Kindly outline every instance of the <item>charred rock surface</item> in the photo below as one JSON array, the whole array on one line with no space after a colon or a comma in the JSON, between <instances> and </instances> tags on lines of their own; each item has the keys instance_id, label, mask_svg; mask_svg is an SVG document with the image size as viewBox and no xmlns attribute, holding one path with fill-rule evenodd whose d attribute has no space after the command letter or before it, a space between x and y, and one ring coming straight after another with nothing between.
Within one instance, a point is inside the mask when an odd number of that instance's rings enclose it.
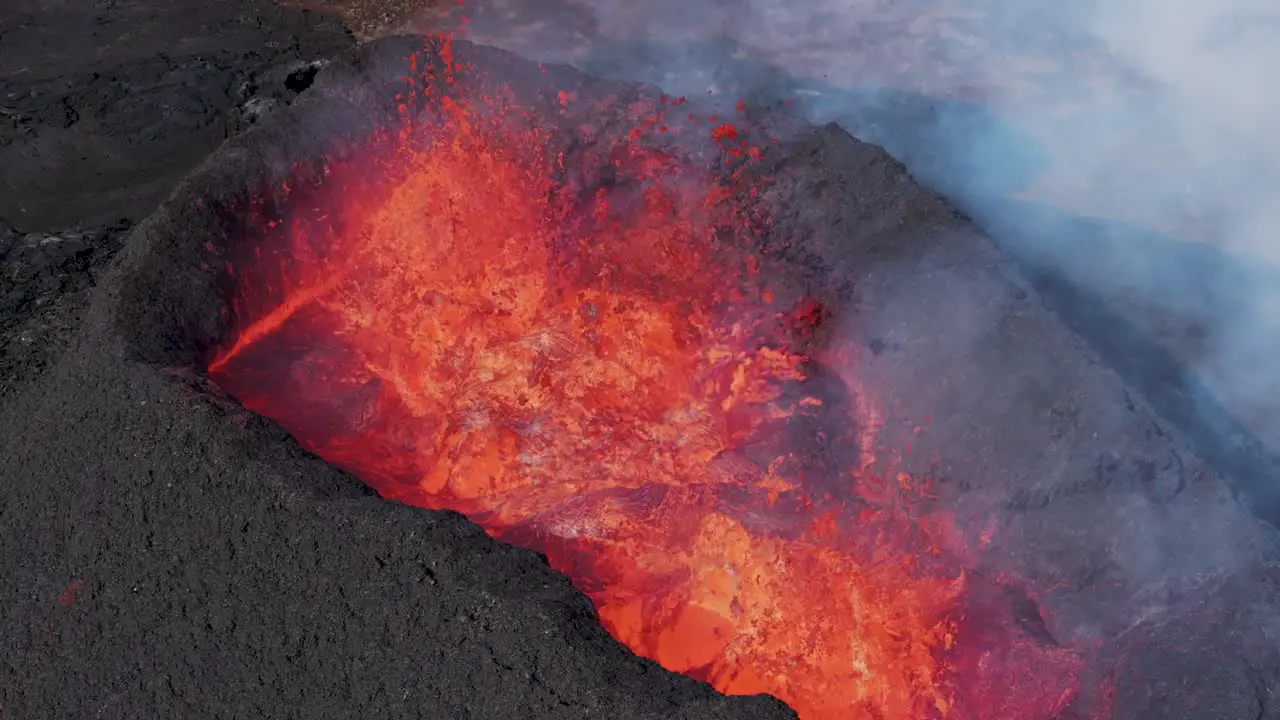
<instances>
[{"instance_id":1,"label":"charred rock surface","mask_svg":"<svg viewBox=\"0 0 1280 720\"><path fill-rule=\"evenodd\" d=\"M121 222L94 230L53 233L24 233L9 227L0 232L0 344L0 397L4 397L16 386L36 375L65 349L70 333L77 325L79 312L89 293L128 234L130 223Z\"/></svg>"},{"instance_id":2,"label":"charred rock surface","mask_svg":"<svg viewBox=\"0 0 1280 720\"><path fill-rule=\"evenodd\" d=\"M235 0L211 4L140 2L65 3L52 0L20 0L8 4L0 21L0 219L30 232L58 231L76 223L89 228L126 218L136 223L145 217L177 182L233 132L297 95L297 72L349 46L353 40L339 21L319 13L281 8L258 0Z\"/></svg>"},{"instance_id":3,"label":"charred rock surface","mask_svg":"<svg viewBox=\"0 0 1280 720\"><path fill-rule=\"evenodd\" d=\"M742 718L788 717L787 709L767 698L728 698L632 656L600 629L589 603L535 555L495 543L458 515L419 511L378 500L353 479L300 450L281 430L223 397L192 369L201 346L219 333L218 289L197 266L195 247L222 239L212 204L240 200L252 185L284 179L292 161L351 131L354 112L313 114L384 60L404 55L405 40L377 44L322 69L302 99L222 150L128 237L101 241L103 260L124 241L116 262L93 287L57 280L90 301L84 316L68 313L47 371L22 356L4 368L7 393L0 414L2 617L1 710L15 717L537 717ZM1114 718L1275 717L1275 593L1256 559L1268 551L1266 536L1180 438L1041 305L1039 297L979 233L881 151L829 127L803 133L765 158L774 189L764 199L820 285L847 303L835 320L866 347L867 383L894 412L886 421L886 444L930 417L927 431L915 436L914 468L938 478L941 499L970 527L993 529L973 561L978 574L1022 576L1014 624L1039 642L1094 650L1093 693L1071 710L1080 718L1111 705ZM43 297L30 268L97 266L71 245L43 260L31 254L42 236L8 232L6 268L23 268L8 291L16 318ZM289 61L280 82L300 87L311 70Z\"/></svg>"}]
</instances>

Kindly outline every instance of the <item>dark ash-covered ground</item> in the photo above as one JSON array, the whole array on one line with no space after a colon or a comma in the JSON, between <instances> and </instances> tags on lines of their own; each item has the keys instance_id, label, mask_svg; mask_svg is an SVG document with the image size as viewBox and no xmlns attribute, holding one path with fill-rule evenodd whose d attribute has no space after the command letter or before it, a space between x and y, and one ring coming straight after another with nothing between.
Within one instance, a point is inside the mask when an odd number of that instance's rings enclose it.
<instances>
[{"instance_id":1,"label":"dark ash-covered ground","mask_svg":"<svg viewBox=\"0 0 1280 720\"><path fill-rule=\"evenodd\" d=\"M339 24L321 16L240 1L200 7L31 3L0 25L0 223L0 474L0 641L8 650L0 667L0 717L91 717L760 718L789 716L780 704L765 698L727 698L631 656L598 628L588 602L534 555L495 544L461 517L391 505L297 448L277 427L226 402L187 368L140 362L137 342L167 309L120 304L123 281L156 276L156 245L211 231L190 225L192 202L247 165L243 155L222 153L153 216L153 209L227 137L255 123L288 122L263 111L293 102L312 61L334 56L351 44ZM803 135L772 158L785 229L810 235L811 261L830 277L853 279L859 310L847 327L869 350L868 378L901 418L934 417L916 456L941 475L943 498L974 526L999 519L993 542L977 559L978 572L1019 574L1039 598L1045 642L1088 650L1094 660L1087 694L1067 718L1280 718L1276 700L1278 618L1267 536L1169 425L1044 308L1037 293L963 220L880 151L829 127ZM273 136L260 130L241 149Z\"/></svg>"}]
</instances>

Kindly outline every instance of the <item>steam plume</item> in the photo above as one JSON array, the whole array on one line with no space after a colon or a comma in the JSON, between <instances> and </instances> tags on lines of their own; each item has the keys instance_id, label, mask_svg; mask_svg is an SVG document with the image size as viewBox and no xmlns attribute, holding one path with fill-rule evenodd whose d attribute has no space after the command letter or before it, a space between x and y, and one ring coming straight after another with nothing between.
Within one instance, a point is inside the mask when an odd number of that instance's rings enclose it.
<instances>
[{"instance_id":1,"label":"steam plume","mask_svg":"<svg viewBox=\"0 0 1280 720\"><path fill-rule=\"evenodd\" d=\"M1134 0L1070 3L1041 0L933 0L929 2L713 0L707 2L576 0L581 12L564 14L545 28L543 41L517 49L608 76L654 82L672 93L748 96L757 102L790 98L813 121L835 120L859 137L884 145L922 181L949 195L1040 278L1059 310L1168 417L1190 434L1199 452L1251 492L1260 511L1280 517L1280 477L1274 457L1280 442L1280 246L1273 229L1280 220L1280 92L1269 76L1280 63L1280 9L1265 0Z\"/></svg>"}]
</instances>

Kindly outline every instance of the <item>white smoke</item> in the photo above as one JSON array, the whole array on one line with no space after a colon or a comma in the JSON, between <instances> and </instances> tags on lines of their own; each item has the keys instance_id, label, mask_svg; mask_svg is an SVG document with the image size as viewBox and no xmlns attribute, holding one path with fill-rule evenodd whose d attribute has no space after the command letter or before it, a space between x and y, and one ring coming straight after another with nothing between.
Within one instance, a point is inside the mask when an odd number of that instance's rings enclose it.
<instances>
[{"instance_id":1,"label":"white smoke","mask_svg":"<svg viewBox=\"0 0 1280 720\"><path fill-rule=\"evenodd\" d=\"M1057 268L1107 300L1121 300L1127 314L1202 375L1211 401L1222 405L1274 451L1280 451L1280 246L1275 232L1280 216L1280 87L1271 77L1280 64L1280 5L1270 0L1122 0L1063 3L1050 0L709 0L703 1L548 0L473 19L474 36L547 61L566 61L606 76L651 81L674 93L752 95L756 100L789 97L815 121L835 120L860 137L883 144L921 180L942 190L1016 253ZM521 21L534 30L505 38L497 25ZM1250 476L1243 481L1277 483L1280 479Z\"/></svg>"},{"instance_id":2,"label":"white smoke","mask_svg":"<svg viewBox=\"0 0 1280 720\"><path fill-rule=\"evenodd\" d=\"M602 0L594 4L601 33L617 37L643 37L653 49L644 59L662 81L676 73L714 89L731 75L746 84L792 79L791 84L815 120L836 119L856 133L886 144L922 179L945 190L982 221L1009 229L1000 240L1035 253L1107 298L1121 297L1148 310L1145 318L1176 326L1168 332L1173 351L1199 368L1213 395L1275 449L1280 449L1280 279L1260 272L1280 269L1280 130L1280 85L1270 77L1280 65L1280 5L1264 0L1120 0L1103 3L1064 4L1038 0L937 0L929 3L823 2L799 4L776 0L648 5ZM679 43L697 35L735 49L720 68ZM1204 251L1219 251L1214 267L1172 257L1187 250L1176 240L1205 243ZM974 97L973 104L941 102L924 121L908 94L935 98ZM1061 215L1012 218L1011 199L1061 211ZM1109 236L1081 238L1082 226L1053 218L1106 220L1087 231ZM1167 235L1159 242L1138 242L1139 229ZM1248 269L1253 276L1233 278L1235 268ZM1024 238L1031 223L1035 240Z\"/></svg>"}]
</instances>

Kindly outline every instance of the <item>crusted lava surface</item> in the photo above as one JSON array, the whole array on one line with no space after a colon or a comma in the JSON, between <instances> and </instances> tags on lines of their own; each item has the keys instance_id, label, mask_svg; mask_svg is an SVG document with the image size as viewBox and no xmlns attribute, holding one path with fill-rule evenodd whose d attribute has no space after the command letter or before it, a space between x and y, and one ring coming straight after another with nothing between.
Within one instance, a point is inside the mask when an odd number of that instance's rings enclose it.
<instances>
[{"instance_id":1,"label":"crusted lava surface","mask_svg":"<svg viewBox=\"0 0 1280 720\"><path fill-rule=\"evenodd\" d=\"M729 697L632 654L603 630L590 601L535 553L495 542L460 515L390 503L298 446L279 426L246 410L203 377L203 361L227 332L225 278L210 270L200 249L225 244L254 194L290 181L299 169L373 128L379 96L358 93L394 80L421 39L394 38L339 57L310 79L309 65L282 64L280 107L214 153L135 229L122 225L77 234L4 230L6 348L0 412L4 575L0 604L5 646L0 712L12 717L614 717L757 718L793 716L769 697ZM1082 658L1079 681L1056 716L1136 718L1272 717L1278 660L1264 629L1275 615L1272 571L1262 562L1267 536L1181 438L1043 306L1039 295L971 224L913 181L893 158L837 129L791 127L753 171L768 177L771 237L788 238L786 247L764 248L791 265L838 315L822 319L864 350L859 382L882 410L883 443L903 448L903 470L934 479L933 494L961 528L949 544L972 578L965 601L990 630L975 642L985 653L954 661L1034 670L1036 656L1061 652ZM989 702L1046 687L1044 675L976 674L987 681L965 689L993 717L1022 717L1019 709ZM654 92L551 67L555 83L602 97ZM545 84L543 69L504 53L469 47L478 60ZM26 351L36 326L49 351ZM101 210L90 208L82 222L101 222Z\"/></svg>"}]
</instances>

